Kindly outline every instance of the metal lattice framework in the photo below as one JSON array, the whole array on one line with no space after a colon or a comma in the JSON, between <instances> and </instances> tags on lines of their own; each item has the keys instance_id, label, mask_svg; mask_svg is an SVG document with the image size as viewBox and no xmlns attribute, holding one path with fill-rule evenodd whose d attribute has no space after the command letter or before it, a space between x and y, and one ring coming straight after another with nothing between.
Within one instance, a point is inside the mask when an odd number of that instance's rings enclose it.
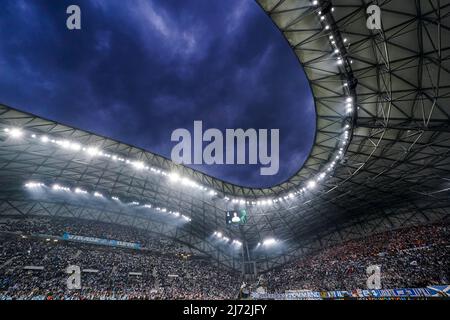
<instances>
[{"instance_id":1,"label":"metal lattice framework","mask_svg":"<svg viewBox=\"0 0 450 320\"><path fill-rule=\"evenodd\" d=\"M309 80L315 101L317 118L315 143L308 159L301 170L286 182L270 188L259 189L236 186L174 163L162 157L116 141L15 110L5 106L0 106L0 127L16 126L40 134L47 134L63 139L74 139L85 145L93 145L106 151L142 161L169 172L174 171L218 192L220 196L214 197L170 184L160 176L138 173L126 166L99 158L89 158L70 151L33 142L31 138L11 140L3 130L0 134L0 215L66 215L80 218L102 220L135 226L176 239L230 267L238 269L242 267L240 254L212 241L210 235L218 229L225 230L230 237L244 240L249 260L257 261L259 270L272 268L313 250L344 240L404 225L449 220L450 122L450 1L429 0L373 1L352 0L318 1L317 5L305 0L257 0L261 7L280 30L298 57ZM174 225L134 211L59 199L32 199L23 189L23 181L31 179L79 185L127 197L136 197L189 213L193 222L181 225ZM350 139L338 164L316 188L292 199L262 207L252 205L251 200L263 197L277 197L293 190L297 191L310 179L326 169L342 142L344 125L349 125ZM224 196L245 199L250 221L242 228L226 230L224 224L224 210L241 206L225 200ZM382 30L370 30L366 28L367 6L374 3L381 8ZM278 250L253 250L257 243L268 236L272 236L284 242ZM345 112L345 98L351 96L357 108L350 116ZM338 65L335 53L337 47L344 62Z\"/></svg>"}]
</instances>

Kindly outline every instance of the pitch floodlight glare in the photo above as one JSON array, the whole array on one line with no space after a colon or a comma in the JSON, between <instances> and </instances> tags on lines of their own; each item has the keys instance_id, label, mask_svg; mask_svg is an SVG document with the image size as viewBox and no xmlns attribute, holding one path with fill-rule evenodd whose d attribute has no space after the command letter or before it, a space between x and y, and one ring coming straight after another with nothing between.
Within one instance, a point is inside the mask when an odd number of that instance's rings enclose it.
<instances>
[{"instance_id":1,"label":"pitch floodlight glare","mask_svg":"<svg viewBox=\"0 0 450 320\"><path fill-rule=\"evenodd\" d=\"M87 195L91 194L93 197L100 198L105 197L100 193L96 191L92 193L77 187L72 191L77 195ZM35 189L41 187L45 187L45 183L35 182L28 182L23 186L28 189ZM72 190L68 187L62 186L56 183L52 185L52 191L62 191L71 192ZM190 222L193 220L191 218L185 215L182 215L178 212L174 212L170 211L168 212L176 217L181 217L188 222ZM133 201L129 204L135 206L140 206L140 203L136 201ZM167 212L167 208L159 208L159 207L155 210L163 212ZM116 196L111 196L111 200L120 201L120 199ZM142 206L145 208L152 208L152 204L146 204Z\"/></svg>"},{"instance_id":2,"label":"pitch floodlight glare","mask_svg":"<svg viewBox=\"0 0 450 320\"><path fill-rule=\"evenodd\" d=\"M75 191L75 193L80 194L87 194L87 191L83 190L79 188L76 188Z\"/></svg>"},{"instance_id":3,"label":"pitch floodlight glare","mask_svg":"<svg viewBox=\"0 0 450 320\"><path fill-rule=\"evenodd\" d=\"M86 153L87 151L88 155L93 156L95 156L99 154L99 150L98 149L93 147L90 147L86 149Z\"/></svg>"},{"instance_id":4,"label":"pitch floodlight glare","mask_svg":"<svg viewBox=\"0 0 450 320\"><path fill-rule=\"evenodd\" d=\"M33 189L45 186L44 184L35 182L29 182L25 184L25 187L28 188Z\"/></svg>"},{"instance_id":5,"label":"pitch floodlight glare","mask_svg":"<svg viewBox=\"0 0 450 320\"><path fill-rule=\"evenodd\" d=\"M5 129L6 132L13 138L19 138L23 136L23 131L21 129L17 128L12 128L11 130L7 130Z\"/></svg>"},{"instance_id":6,"label":"pitch floodlight glare","mask_svg":"<svg viewBox=\"0 0 450 320\"><path fill-rule=\"evenodd\" d=\"M176 173L170 173L169 176L169 180L172 182L177 182L180 178L180 176Z\"/></svg>"},{"instance_id":7,"label":"pitch floodlight glare","mask_svg":"<svg viewBox=\"0 0 450 320\"><path fill-rule=\"evenodd\" d=\"M307 184L308 189L313 189L315 188L317 184L314 180L310 180Z\"/></svg>"},{"instance_id":8,"label":"pitch floodlight glare","mask_svg":"<svg viewBox=\"0 0 450 320\"><path fill-rule=\"evenodd\" d=\"M139 162L134 162L133 165L136 169L141 170L142 170L146 167L145 166L143 162L141 162L137 161Z\"/></svg>"},{"instance_id":9,"label":"pitch floodlight glare","mask_svg":"<svg viewBox=\"0 0 450 320\"><path fill-rule=\"evenodd\" d=\"M238 246L241 246L242 244L242 242L238 240L233 240L232 243Z\"/></svg>"},{"instance_id":10,"label":"pitch floodlight glare","mask_svg":"<svg viewBox=\"0 0 450 320\"><path fill-rule=\"evenodd\" d=\"M267 238L269 239L265 239L262 244L264 245L262 246L270 246L274 245L277 241L273 238Z\"/></svg>"}]
</instances>

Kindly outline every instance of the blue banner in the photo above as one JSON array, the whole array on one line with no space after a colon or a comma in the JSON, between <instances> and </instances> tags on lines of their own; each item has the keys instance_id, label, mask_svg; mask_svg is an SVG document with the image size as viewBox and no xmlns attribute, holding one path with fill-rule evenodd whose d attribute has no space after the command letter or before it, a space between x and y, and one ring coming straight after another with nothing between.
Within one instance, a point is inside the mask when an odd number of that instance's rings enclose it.
<instances>
[{"instance_id":1,"label":"blue banner","mask_svg":"<svg viewBox=\"0 0 450 320\"><path fill-rule=\"evenodd\" d=\"M82 242L109 246L122 247L134 249L140 249L141 247L142 246L138 243L132 243L123 241L115 240L103 239L99 238L82 236L69 234L70 233L64 233L62 239L66 240Z\"/></svg>"},{"instance_id":2,"label":"blue banner","mask_svg":"<svg viewBox=\"0 0 450 320\"><path fill-rule=\"evenodd\" d=\"M254 299L296 300L311 300L334 299L344 299L348 298L363 299L375 299L379 300L394 299L402 299L433 298L448 298L450 295L450 285L439 285L435 286L430 286L426 288L407 288L385 289L359 289L351 291L323 291L321 292L305 290L289 290L284 293L273 294L269 293L261 293L253 292L250 296Z\"/></svg>"}]
</instances>

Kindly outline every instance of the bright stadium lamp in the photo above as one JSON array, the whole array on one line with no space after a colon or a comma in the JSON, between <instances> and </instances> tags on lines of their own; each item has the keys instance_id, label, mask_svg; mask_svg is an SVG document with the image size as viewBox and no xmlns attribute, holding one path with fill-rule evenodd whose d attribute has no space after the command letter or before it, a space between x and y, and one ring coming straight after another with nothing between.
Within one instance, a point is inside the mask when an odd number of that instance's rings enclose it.
<instances>
[{"instance_id":1,"label":"bright stadium lamp","mask_svg":"<svg viewBox=\"0 0 450 320\"><path fill-rule=\"evenodd\" d=\"M69 147L71 150L76 151L80 151L81 149L81 145L77 143L71 143Z\"/></svg>"},{"instance_id":2,"label":"bright stadium lamp","mask_svg":"<svg viewBox=\"0 0 450 320\"><path fill-rule=\"evenodd\" d=\"M77 188L74 190L76 194L87 194L87 191L84 190L79 188Z\"/></svg>"},{"instance_id":3,"label":"bright stadium lamp","mask_svg":"<svg viewBox=\"0 0 450 320\"><path fill-rule=\"evenodd\" d=\"M317 184L314 180L310 180L307 184L308 189L313 189L315 188Z\"/></svg>"},{"instance_id":4,"label":"bright stadium lamp","mask_svg":"<svg viewBox=\"0 0 450 320\"><path fill-rule=\"evenodd\" d=\"M269 239L265 239L262 244L264 246L270 246L274 245L277 241L273 238L267 238Z\"/></svg>"},{"instance_id":5,"label":"bright stadium lamp","mask_svg":"<svg viewBox=\"0 0 450 320\"><path fill-rule=\"evenodd\" d=\"M176 173L170 173L169 176L170 181L173 182L177 182L180 178L180 176Z\"/></svg>"},{"instance_id":6,"label":"bright stadium lamp","mask_svg":"<svg viewBox=\"0 0 450 320\"><path fill-rule=\"evenodd\" d=\"M43 183L33 182L29 182L25 184L25 187L31 189L39 188L44 186L44 184Z\"/></svg>"},{"instance_id":7,"label":"bright stadium lamp","mask_svg":"<svg viewBox=\"0 0 450 320\"><path fill-rule=\"evenodd\" d=\"M133 162L133 166L137 169L139 170L143 170L145 168L145 164L143 162L137 161L135 162Z\"/></svg>"},{"instance_id":8,"label":"bright stadium lamp","mask_svg":"<svg viewBox=\"0 0 450 320\"><path fill-rule=\"evenodd\" d=\"M87 151L88 155L93 156L95 156L99 154L99 150L98 149L93 147L90 147L86 149L86 153Z\"/></svg>"},{"instance_id":9,"label":"bright stadium lamp","mask_svg":"<svg viewBox=\"0 0 450 320\"><path fill-rule=\"evenodd\" d=\"M23 131L21 129L17 128L11 128L13 129L9 130L9 135L13 138L19 138L23 136Z\"/></svg>"}]
</instances>

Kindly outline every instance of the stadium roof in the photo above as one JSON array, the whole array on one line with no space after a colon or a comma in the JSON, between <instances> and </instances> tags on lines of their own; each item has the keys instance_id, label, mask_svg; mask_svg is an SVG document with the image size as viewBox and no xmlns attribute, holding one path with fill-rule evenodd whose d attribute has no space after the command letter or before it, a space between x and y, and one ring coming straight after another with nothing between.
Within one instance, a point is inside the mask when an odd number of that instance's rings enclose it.
<instances>
[{"instance_id":1,"label":"stadium roof","mask_svg":"<svg viewBox=\"0 0 450 320\"><path fill-rule=\"evenodd\" d=\"M108 221L144 228L181 241L226 265L238 269L242 267L241 252L210 237L219 229L231 239L245 240L244 261L258 261L258 269L269 269L307 252L333 243L410 223L448 219L450 181L449 139L450 89L450 1L378 1L381 10L382 30L369 30L366 26L368 2L354 0L328 1L274 0L258 0L261 7L279 28L298 57L310 82L315 101L317 119L315 144L303 168L286 182L269 188L259 189L237 186L173 163L168 159L116 141L19 111L5 106L0 106L0 214L67 216ZM103 194L109 198L106 202L82 201L75 197L39 196L23 189L27 181L42 182L49 186L55 184ZM225 229L224 210L246 207L249 213L248 223L240 228ZM156 207L188 216L193 221L181 221L157 216ZM258 243L269 237L277 239L281 244L272 250L254 250ZM151 202L152 213L142 211L139 205ZM110 200L112 196L121 198L122 206Z\"/></svg>"}]
</instances>

